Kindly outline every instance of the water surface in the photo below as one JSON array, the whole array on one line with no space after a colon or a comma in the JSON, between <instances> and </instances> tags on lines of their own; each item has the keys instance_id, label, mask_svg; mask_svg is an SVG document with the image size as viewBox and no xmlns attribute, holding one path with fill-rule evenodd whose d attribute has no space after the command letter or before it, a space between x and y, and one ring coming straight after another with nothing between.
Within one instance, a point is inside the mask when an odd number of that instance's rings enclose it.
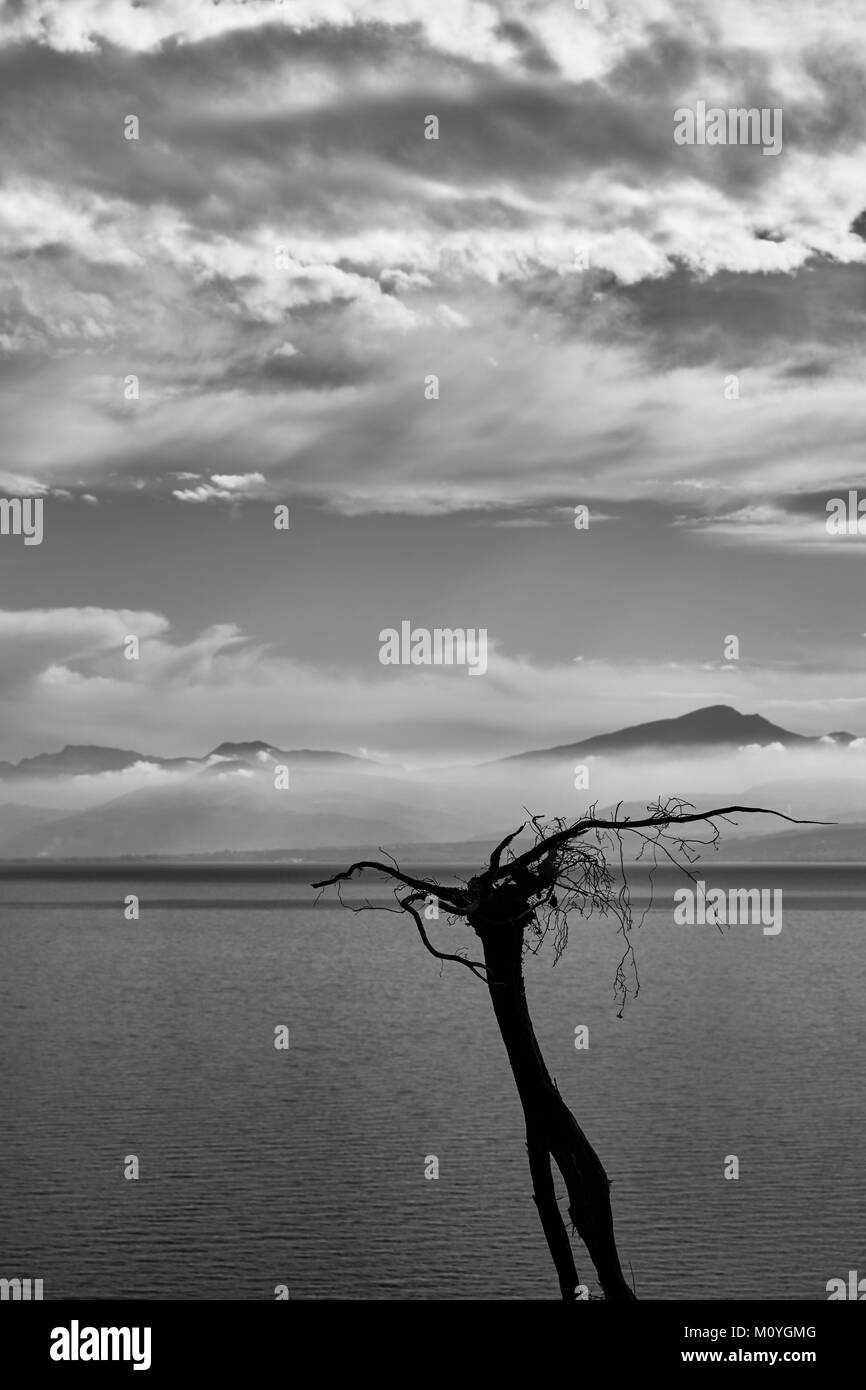
<instances>
[{"instance_id":1,"label":"water surface","mask_svg":"<svg viewBox=\"0 0 866 1390\"><path fill-rule=\"evenodd\" d=\"M115 878L0 878L2 1156L0 1160L1 1275L43 1277L46 1297L229 1299L273 1298L275 1285L287 1284L292 1298L556 1298L557 1288L531 1197L520 1111L484 986L467 971L431 960L408 920L379 910L356 915L313 899L307 871L163 874L141 865ZM612 923L579 923L558 967L549 953L527 963L529 1000L549 1066L609 1172L620 1249L641 1298L824 1299L826 1280L866 1266L862 1075L866 1026L866 876L849 864L788 871L783 931L769 938L757 927L675 927L668 892L634 935L642 989L619 1020L611 986L623 945ZM733 872L742 886L780 881L769 866ZM444 923L432 932L444 950L472 940ZM141 895L140 921L124 920L123 897ZM274 1050L274 1028L290 1028L290 1050ZM140 1180L123 1179L125 1157L139 1158ZM591 1030L588 1051L573 1047L578 1024ZM739 1157L739 1181L722 1176L728 1155ZM425 1157L438 1157L439 1180L425 1180ZM578 1252L579 1275L594 1288L589 1261Z\"/></svg>"}]
</instances>

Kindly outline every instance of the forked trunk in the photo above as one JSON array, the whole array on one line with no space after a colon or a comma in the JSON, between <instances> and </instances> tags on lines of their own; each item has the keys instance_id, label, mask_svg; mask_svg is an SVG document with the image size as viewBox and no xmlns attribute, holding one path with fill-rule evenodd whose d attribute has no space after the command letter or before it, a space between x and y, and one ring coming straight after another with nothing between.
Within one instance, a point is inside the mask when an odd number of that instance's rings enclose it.
<instances>
[{"instance_id":1,"label":"forked trunk","mask_svg":"<svg viewBox=\"0 0 866 1390\"><path fill-rule=\"evenodd\" d=\"M550 1160L554 1160L565 1182L571 1219L593 1262L607 1301L633 1301L635 1296L623 1275L615 1242L608 1179L601 1162L566 1105L548 1071L536 1038L527 1005L522 965L524 930L528 917L496 924L470 921L482 943L488 974L488 987L525 1116L528 1152L535 1200L558 1277L563 1299L574 1299L578 1282L569 1237L556 1200Z\"/></svg>"}]
</instances>

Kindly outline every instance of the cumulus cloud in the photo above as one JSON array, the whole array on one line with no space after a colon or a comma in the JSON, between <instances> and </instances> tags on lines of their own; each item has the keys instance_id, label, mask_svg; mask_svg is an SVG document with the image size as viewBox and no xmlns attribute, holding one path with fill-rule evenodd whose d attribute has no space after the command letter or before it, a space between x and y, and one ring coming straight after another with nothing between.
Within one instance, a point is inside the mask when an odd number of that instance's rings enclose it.
<instances>
[{"instance_id":1,"label":"cumulus cloud","mask_svg":"<svg viewBox=\"0 0 866 1390\"><path fill-rule=\"evenodd\" d=\"M747 476L741 505L770 505L782 471L845 474L863 427L854 385L864 368L853 276L862 275L866 243L857 232L866 124L857 100L866 20L853 7L795 5L784 25L769 3L714 5L658 0L631 13L601 0L585 12L551 1L518 16L506 2L395 0L129 6L94 0L26 0L3 11L0 110L11 129L0 213L8 279L0 304L0 349L27 366L0 372L0 392L22 467L63 487L65 474L115 489L133 472L158 490L153 461L169 452L196 486L172 489L177 503L224 501L235 491L201 475L233 476L241 439L274 482L344 509L429 512L493 503L498 459L503 458L505 502L526 506L562 491L573 449L590 479L630 451L640 462L613 481L665 499L679 472ZM721 103L783 103L787 131L782 158L763 161L758 150L681 148L672 141L673 109L700 96ZM441 425L419 406L421 381L439 365L454 439L439 468ZM756 523L712 529L721 539L774 544L780 529ZM730 371L743 374L740 406L723 410L718 379ZM822 361L822 374L779 381L800 356ZM134 410L122 393L130 361L142 383ZM439 113L440 140L423 140L426 112ZM140 139L122 138L126 111L139 115ZM358 462L357 431L370 429L376 445ZM592 421L573 409L575 393L598 404ZM831 358L840 342L852 353L847 371ZM832 424L834 461L821 446Z\"/></svg>"}]
</instances>

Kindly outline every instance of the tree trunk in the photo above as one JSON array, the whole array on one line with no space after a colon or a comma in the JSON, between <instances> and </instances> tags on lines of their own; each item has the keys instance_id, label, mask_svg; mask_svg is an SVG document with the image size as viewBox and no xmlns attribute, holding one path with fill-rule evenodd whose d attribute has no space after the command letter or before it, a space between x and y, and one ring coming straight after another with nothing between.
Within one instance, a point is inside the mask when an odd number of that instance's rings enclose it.
<instances>
[{"instance_id":1,"label":"tree trunk","mask_svg":"<svg viewBox=\"0 0 866 1390\"><path fill-rule=\"evenodd\" d=\"M571 1219L592 1260L607 1301L633 1301L635 1297L622 1272L615 1242L607 1176L600 1160L567 1107L547 1069L536 1038L527 1004L522 966L524 931L529 916L493 923L486 913L484 922L469 920L482 942L492 1004L516 1083L526 1122L527 1145L535 1199L564 1299L574 1299L577 1279L570 1241L556 1199L549 1159L553 1158L565 1181Z\"/></svg>"}]
</instances>

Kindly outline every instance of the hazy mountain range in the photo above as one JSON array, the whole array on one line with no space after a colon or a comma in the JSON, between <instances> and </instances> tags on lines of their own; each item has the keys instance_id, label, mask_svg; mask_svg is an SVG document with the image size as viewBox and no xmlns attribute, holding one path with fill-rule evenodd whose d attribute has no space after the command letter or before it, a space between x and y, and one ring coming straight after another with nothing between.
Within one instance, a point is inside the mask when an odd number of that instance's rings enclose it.
<instances>
[{"instance_id":1,"label":"hazy mountain range","mask_svg":"<svg viewBox=\"0 0 866 1390\"><path fill-rule=\"evenodd\" d=\"M345 753L311 750L280 750L260 740L240 743L223 743L206 755L169 758L95 745L70 745L55 753L45 753L23 759L17 764L0 761L0 781L92 775L121 771L143 764L163 769L191 771L216 767L222 772L231 767L253 766L264 757L296 765L336 765L369 761Z\"/></svg>"},{"instance_id":2,"label":"hazy mountain range","mask_svg":"<svg viewBox=\"0 0 866 1390\"><path fill-rule=\"evenodd\" d=\"M746 745L766 745L777 743L787 747L817 745L825 738L841 744L849 744L855 741L856 736L846 732L838 732L819 737L810 737L790 732L759 715L744 715L729 705L715 705L702 708L676 718L647 722L570 744L512 755L508 762L551 757L567 758L652 748L666 749L688 747L740 747Z\"/></svg>"},{"instance_id":3,"label":"hazy mountain range","mask_svg":"<svg viewBox=\"0 0 866 1390\"><path fill-rule=\"evenodd\" d=\"M552 748L531 751L468 768L411 772L370 758L326 750L284 750L264 741L225 742L203 756L163 758L134 750L75 745L0 766L0 840L0 856L8 859L270 852L310 857L328 848L447 844L488 843L525 818L527 806L549 815L577 815L593 800L603 807L623 795L621 814L640 815L655 796L677 794L701 806L740 803L767 806L795 815L844 822L832 828L785 829L772 817L756 817L725 834L726 849L741 856L860 859L866 836L866 742L845 731L807 738L755 714L743 715L728 705L714 705L671 719L650 722ZM593 791L575 791L574 765L592 768ZM771 779L745 780L769 767L775 772Z\"/></svg>"}]
</instances>

